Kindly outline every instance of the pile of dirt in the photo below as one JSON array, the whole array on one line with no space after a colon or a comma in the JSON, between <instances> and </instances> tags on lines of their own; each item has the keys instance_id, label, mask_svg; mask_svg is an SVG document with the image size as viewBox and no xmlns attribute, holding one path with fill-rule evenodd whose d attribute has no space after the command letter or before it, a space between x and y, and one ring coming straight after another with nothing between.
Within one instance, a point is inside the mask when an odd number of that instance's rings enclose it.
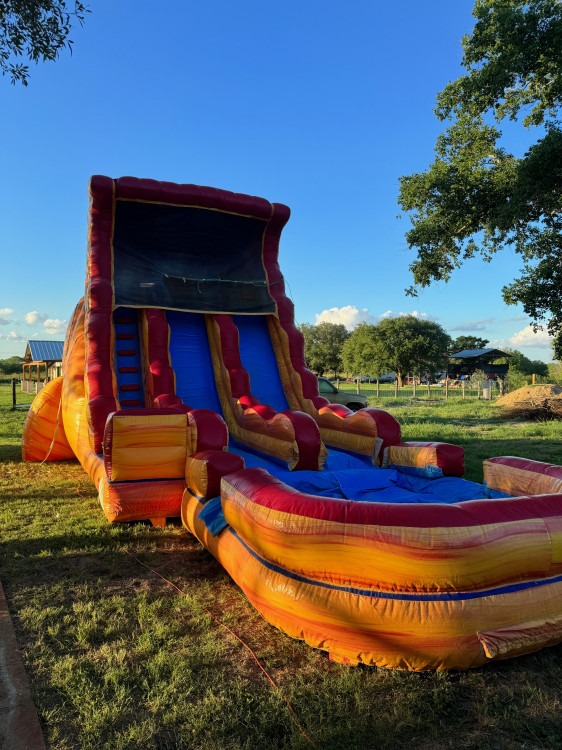
<instances>
[{"instance_id":1,"label":"pile of dirt","mask_svg":"<svg viewBox=\"0 0 562 750\"><path fill-rule=\"evenodd\" d=\"M562 418L562 386L549 384L533 386L526 386L509 393L497 399L496 403L515 415L530 418Z\"/></svg>"}]
</instances>

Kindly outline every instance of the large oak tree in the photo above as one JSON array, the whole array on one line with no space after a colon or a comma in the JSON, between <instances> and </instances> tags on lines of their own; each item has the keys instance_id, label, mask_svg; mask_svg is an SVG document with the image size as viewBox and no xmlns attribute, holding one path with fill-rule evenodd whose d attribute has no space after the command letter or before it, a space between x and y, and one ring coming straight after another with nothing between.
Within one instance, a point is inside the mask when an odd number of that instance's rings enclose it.
<instances>
[{"instance_id":1,"label":"large oak tree","mask_svg":"<svg viewBox=\"0 0 562 750\"><path fill-rule=\"evenodd\" d=\"M320 375L330 371L337 377L337 373L342 370L342 348L344 343L350 335L346 328L343 324L336 324L328 322L322 322L315 325L302 323L299 327L305 339L305 357L308 367L314 372Z\"/></svg>"},{"instance_id":2,"label":"large oak tree","mask_svg":"<svg viewBox=\"0 0 562 750\"><path fill-rule=\"evenodd\" d=\"M447 360L447 350L452 340L441 326L431 321L422 320L411 315L384 319L375 326L364 323L358 325L343 346L343 362L346 369L352 372L371 375L379 375L391 371L395 373L401 387L404 376L409 372L417 374L432 373L446 366Z\"/></svg>"},{"instance_id":3,"label":"large oak tree","mask_svg":"<svg viewBox=\"0 0 562 750\"><path fill-rule=\"evenodd\" d=\"M512 246L524 261L519 279L505 285L502 293L507 304L521 303L536 328L543 324L555 338L555 357L562 358L562 131L560 127L560 107L562 100L562 2L558 0L476 0L473 12L477 22L471 34L463 38L463 64L468 72L446 86L437 99L436 116L450 124L436 141L435 159L427 171L402 177L399 200L403 210L410 211L413 227L407 234L408 245L417 250L417 258L411 265L414 282L410 294L436 280L448 280L453 270L461 266L464 260L479 253L487 260L500 249ZM536 141L522 157L510 153L500 144L501 132L498 126L506 118L536 131Z\"/></svg>"}]
</instances>

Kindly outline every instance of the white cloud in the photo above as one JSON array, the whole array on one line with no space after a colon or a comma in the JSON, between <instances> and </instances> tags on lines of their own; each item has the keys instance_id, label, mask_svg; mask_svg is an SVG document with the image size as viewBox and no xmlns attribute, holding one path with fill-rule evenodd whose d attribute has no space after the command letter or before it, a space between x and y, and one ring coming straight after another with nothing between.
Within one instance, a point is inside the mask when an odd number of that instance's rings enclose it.
<instances>
[{"instance_id":1,"label":"white cloud","mask_svg":"<svg viewBox=\"0 0 562 750\"><path fill-rule=\"evenodd\" d=\"M323 322L327 322L345 325L350 331L360 323L364 322L374 324L378 320L369 313L368 309L364 308L360 310L357 307L348 305L340 308L333 308L325 310L316 315L316 324Z\"/></svg>"},{"instance_id":2,"label":"white cloud","mask_svg":"<svg viewBox=\"0 0 562 750\"><path fill-rule=\"evenodd\" d=\"M3 307L5 308L0 308L0 325L9 325L15 322L2 316L7 316L11 315L14 311L13 309L8 307Z\"/></svg>"},{"instance_id":3,"label":"white cloud","mask_svg":"<svg viewBox=\"0 0 562 750\"><path fill-rule=\"evenodd\" d=\"M388 310L377 317L378 322L379 321L384 319L401 317L406 316L411 316L421 320L431 320L431 316L429 314L415 310L408 312L402 311L398 313L395 313L391 310Z\"/></svg>"},{"instance_id":4,"label":"white cloud","mask_svg":"<svg viewBox=\"0 0 562 750\"><path fill-rule=\"evenodd\" d=\"M546 330L540 330L535 333L530 324L509 338L509 344L516 348L519 347L532 347L545 348L549 349L552 345L552 339Z\"/></svg>"},{"instance_id":5,"label":"white cloud","mask_svg":"<svg viewBox=\"0 0 562 750\"><path fill-rule=\"evenodd\" d=\"M360 323L377 324L381 319L398 317L410 315L423 320L429 320L430 316L426 313L417 311L394 313L391 309L379 315L372 315L367 308L360 309L355 306L348 305L340 308L330 308L316 314L316 324L323 322L327 322L345 325L348 330L353 330Z\"/></svg>"},{"instance_id":6,"label":"white cloud","mask_svg":"<svg viewBox=\"0 0 562 750\"><path fill-rule=\"evenodd\" d=\"M48 315L35 310L25 313L24 318L26 323L30 326L35 326L42 323L44 332L48 334L61 334L65 332L68 320L53 319L48 317Z\"/></svg>"},{"instance_id":7,"label":"white cloud","mask_svg":"<svg viewBox=\"0 0 562 750\"><path fill-rule=\"evenodd\" d=\"M66 330L67 322L66 320L52 319L46 319L43 324L45 332L49 334L63 334Z\"/></svg>"},{"instance_id":8,"label":"white cloud","mask_svg":"<svg viewBox=\"0 0 562 750\"><path fill-rule=\"evenodd\" d=\"M28 325L35 325L40 322L47 320L47 315L39 313L38 311L31 311L26 313L25 313L24 317L25 321Z\"/></svg>"}]
</instances>

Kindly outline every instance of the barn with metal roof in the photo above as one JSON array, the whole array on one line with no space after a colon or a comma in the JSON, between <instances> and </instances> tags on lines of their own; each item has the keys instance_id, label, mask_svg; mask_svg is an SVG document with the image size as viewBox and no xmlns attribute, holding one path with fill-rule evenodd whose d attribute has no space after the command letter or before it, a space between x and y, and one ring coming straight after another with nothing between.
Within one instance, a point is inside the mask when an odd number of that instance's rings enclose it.
<instances>
[{"instance_id":1,"label":"barn with metal roof","mask_svg":"<svg viewBox=\"0 0 562 750\"><path fill-rule=\"evenodd\" d=\"M37 393L47 381L62 375L62 364L64 341L48 341L28 340L22 366L22 392Z\"/></svg>"}]
</instances>

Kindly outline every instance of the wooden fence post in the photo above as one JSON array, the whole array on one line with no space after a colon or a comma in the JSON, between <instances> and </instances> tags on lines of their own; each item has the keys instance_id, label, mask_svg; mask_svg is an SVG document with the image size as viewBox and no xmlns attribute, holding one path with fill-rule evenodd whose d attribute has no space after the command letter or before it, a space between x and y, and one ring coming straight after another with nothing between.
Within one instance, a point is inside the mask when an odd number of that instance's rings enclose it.
<instances>
[{"instance_id":1,"label":"wooden fence post","mask_svg":"<svg viewBox=\"0 0 562 750\"><path fill-rule=\"evenodd\" d=\"M448 378L446 378L445 383L445 400L448 400Z\"/></svg>"}]
</instances>

